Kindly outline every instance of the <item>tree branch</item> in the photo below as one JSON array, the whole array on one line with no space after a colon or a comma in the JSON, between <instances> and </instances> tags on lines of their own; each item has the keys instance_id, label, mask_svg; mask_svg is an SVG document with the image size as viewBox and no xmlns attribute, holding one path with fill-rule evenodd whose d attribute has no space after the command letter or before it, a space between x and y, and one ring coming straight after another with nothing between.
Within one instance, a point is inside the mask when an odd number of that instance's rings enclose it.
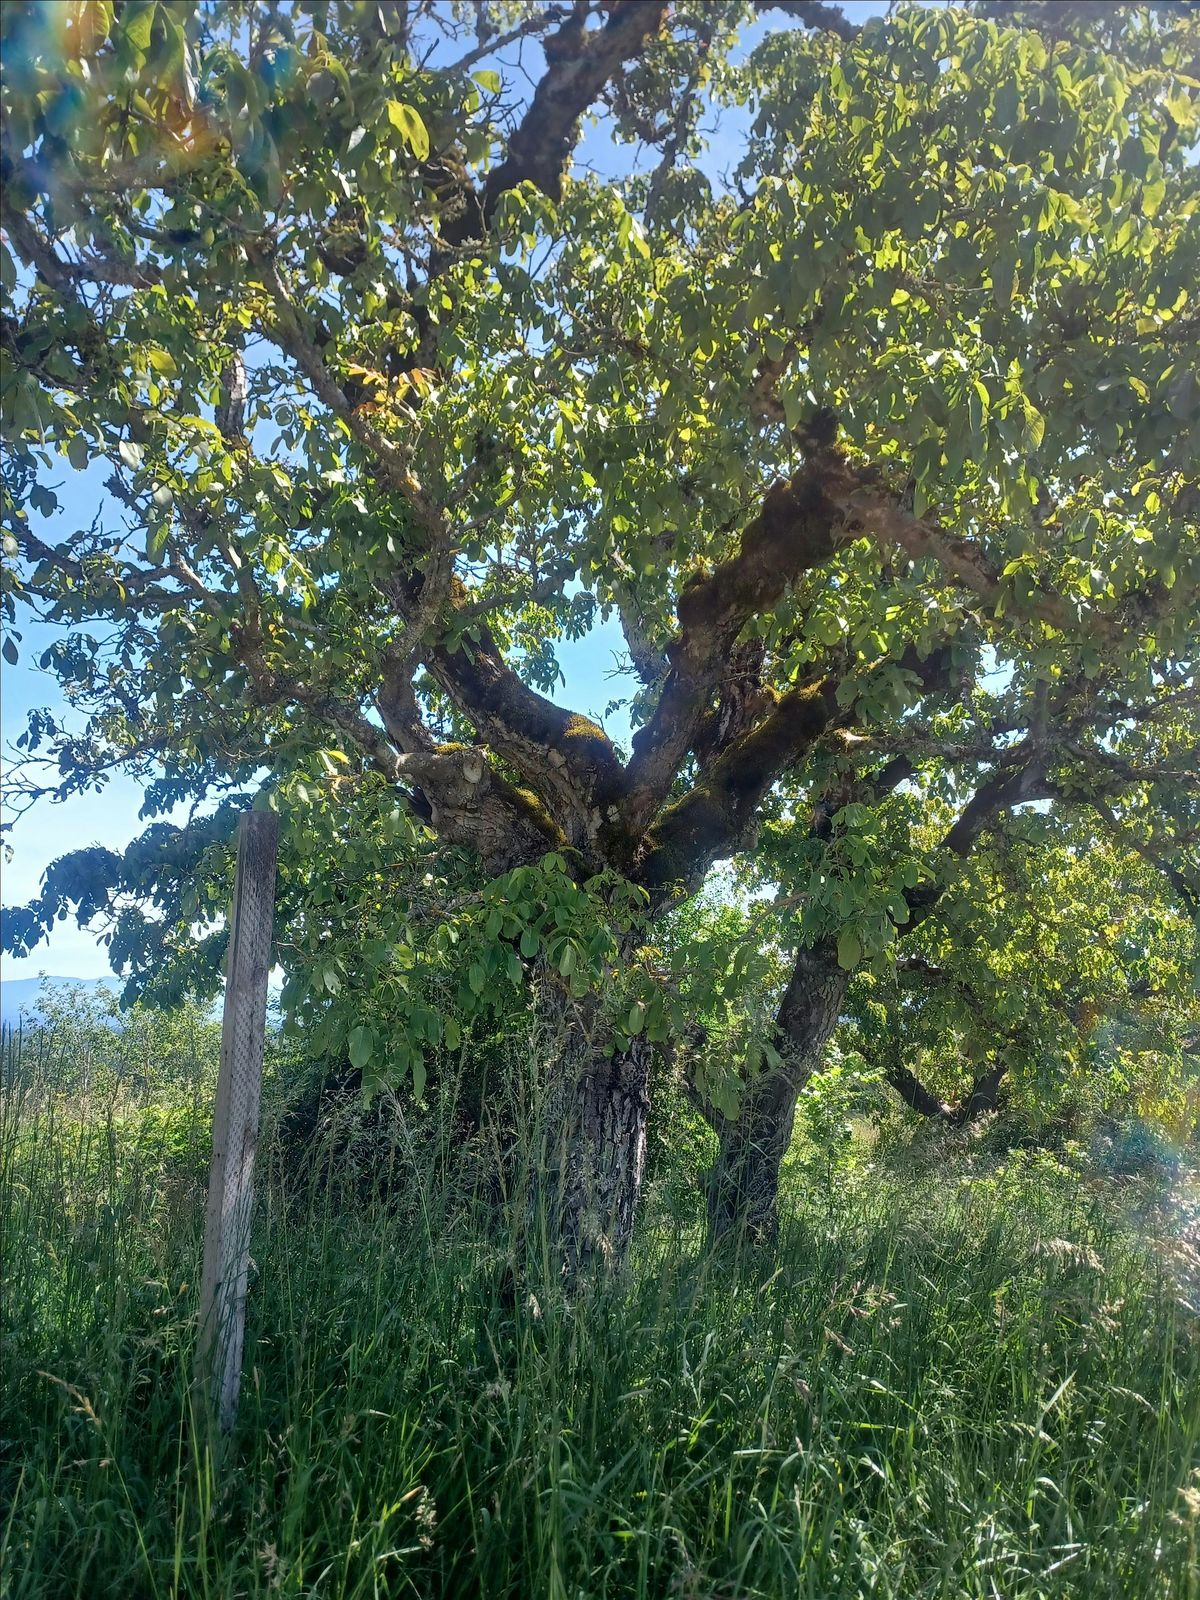
<instances>
[{"instance_id":1,"label":"tree branch","mask_svg":"<svg viewBox=\"0 0 1200 1600\"><path fill-rule=\"evenodd\" d=\"M434 679L475 728L478 738L525 777L545 799L571 845L588 851L593 846L602 823L602 813L622 796L625 774L609 738L597 724L558 705L531 689L506 662L487 624L480 620L473 624L469 644L452 651L440 642L429 642L421 653ZM452 611L469 604L469 591L456 576L451 582L449 602Z\"/></svg>"},{"instance_id":2,"label":"tree branch","mask_svg":"<svg viewBox=\"0 0 1200 1600\"><path fill-rule=\"evenodd\" d=\"M389 781L414 783L429 802L431 824L443 838L476 852L490 873L499 874L561 846L563 840L548 814L492 769L482 750L458 746L423 748L403 753L396 751L388 736L354 708L289 679L276 685L276 699L293 698L315 716L339 730Z\"/></svg>"},{"instance_id":3,"label":"tree branch","mask_svg":"<svg viewBox=\"0 0 1200 1600\"><path fill-rule=\"evenodd\" d=\"M646 627L635 593L623 585L617 592L617 609L623 636L636 673L646 688L656 690L661 686L670 668L666 655L652 640Z\"/></svg>"},{"instance_id":4,"label":"tree branch","mask_svg":"<svg viewBox=\"0 0 1200 1600\"><path fill-rule=\"evenodd\" d=\"M885 1073L885 1080L909 1107L924 1116L949 1123L954 1121L954 1107L935 1096L910 1069L902 1065L897 1065Z\"/></svg>"},{"instance_id":5,"label":"tree branch","mask_svg":"<svg viewBox=\"0 0 1200 1600\"><path fill-rule=\"evenodd\" d=\"M776 483L766 494L762 509L743 532L737 553L718 564L710 574L692 580L680 593L677 606L680 628L665 651L671 668L655 711L645 726L634 735L626 816L631 831L642 832L665 796L695 739L697 727L724 672L728 655L747 620L772 606L802 573L830 558L836 547L839 515L825 491L824 480L832 458L816 459L792 480Z\"/></svg>"},{"instance_id":6,"label":"tree branch","mask_svg":"<svg viewBox=\"0 0 1200 1600\"><path fill-rule=\"evenodd\" d=\"M77 262L66 260L57 253L52 239L45 238L39 233L22 207L15 203L5 206L4 227L22 259L38 273L47 285L59 292L72 295L81 283L139 289L150 287L162 280L161 268L153 261L127 262L112 257L90 254ZM47 187L31 165L5 149L2 164L4 186L23 184L32 195ZM71 185L85 192L86 185Z\"/></svg>"},{"instance_id":7,"label":"tree branch","mask_svg":"<svg viewBox=\"0 0 1200 1600\"><path fill-rule=\"evenodd\" d=\"M1166 878L1181 903L1191 916L1200 916L1200 888L1189 881L1183 872L1146 842L1136 836L1123 824L1104 799L1095 795L1075 796L1064 794L1063 799L1082 799L1102 820L1113 836L1120 844L1133 851L1152 866Z\"/></svg>"},{"instance_id":8,"label":"tree branch","mask_svg":"<svg viewBox=\"0 0 1200 1600\"><path fill-rule=\"evenodd\" d=\"M639 55L648 37L659 30L667 9L665 0L609 0L607 22L599 30L587 30L588 6L576 6L568 21L542 41L548 66L520 123L511 136L505 156L489 174L481 196L443 227L443 238L452 249L482 235L490 225L501 196L527 180L555 201L561 197L561 180L576 141L579 120L623 63Z\"/></svg>"},{"instance_id":9,"label":"tree branch","mask_svg":"<svg viewBox=\"0 0 1200 1600\"><path fill-rule=\"evenodd\" d=\"M650 831L647 851L637 869L637 880L658 897L666 894L679 883L693 890L715 860L736 848L751 825L765 795L781 773L794 764L839 719L851 715L837 705L835 680L829 677L816 684L797 687L778 699L767 718L728 746L683 798L667 809Z\"/></svg>"},{"instance_id":10,"label":"tree branch","mask_svg":"<svg viewBox=\"0 0 1200 1600\"><path fill-rule=\"evenodd\" d=\"M850 21L839 6L827 0L754 0L759 11L779 10L797 19L807 28L829 32L846 41L853 40L860 30L858 26Z\"/></svg>"},{"instance_id":11,"label":"tree branch","mask_svg":"<svg viewBox=\"0 0 1200 1600\"><path fill-rule=\"evenodd\" d=\"M249 253L275 305L272 333L280 347L296 361L323 403L344 421L353 435L380 465L386 482L401 493L428 543L424 574L412 572L384 584L384 590L407 626L390 653L389 676L420 657L459 710L471 720L480 739L531 781L549 805L572 843L584 847L594 838L600 822L594 806L609 803L624 790L623 773L610 741L598 726L561 708L529 688L505 661L486 623L477 620L469 631L470 645L452 650L431 635L444 610L461 611L471 604L467 588L455 574L452 530L443 513L411 475L408 453L388 440L354 408L329 372L315 344L307 334L274 262L258 249Z\"/></svg>"},{"instance_id":12,"label":"tree branch","mask_svg":"<svg viewBox=\"0 0 1200 1600\"><path fill-rule=\"evenodd\" d=\"M377 464L386 483L401 496L433 548L445 541L447 535L443 514L414 478L409 452L386 437L350 401L342 387L332 378L316 342L304 328L302 316L289 294L273 258L260 246L248 245L247 260L258 273L275 312L262 331L300 367L321 402L344 423L351 435Z\"/></svg>"},{"instance_id":13,"label":"tree branch","mask_svg":"<svg viewBox=\"0 0 1200 1600\"><path fill-rule=\"evenodd\" d=\"M977 1074L967 1095L957 1106L941 1100L931 1092L914 1072L902 1064L891 1069L885 1075L885 1080L909 1107L922 1115L959 1128L997 1108L1001 1083L1006 1073L1006 1066L998 1063Z\"/></svg>"}]
</instances>

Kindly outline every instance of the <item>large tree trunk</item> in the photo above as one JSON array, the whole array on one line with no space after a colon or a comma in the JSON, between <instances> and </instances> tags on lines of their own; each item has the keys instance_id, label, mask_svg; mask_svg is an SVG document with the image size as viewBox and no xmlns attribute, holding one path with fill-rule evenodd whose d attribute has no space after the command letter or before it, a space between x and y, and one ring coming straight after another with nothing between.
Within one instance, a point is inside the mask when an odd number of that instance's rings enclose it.
<instances>
[{"instance_id":1,"label":"large tree trunk","mask_svg":"<svg viewBox=\"0 0 1200 1600\"><path fill-rule=\"evenodd\" d=\"M838 966L834 947L824 945L800 951L776 1018L776 1046L783 1064L758 1076L744 1091L738 1118L723 1120L718 1128L719 1152L709 1177L708 1210L710 1240L716 1245L737 1237L770 1242L778 1227L777 1201L781 1164L791 1142L798 1095L817 1066L836 1023L849 975Z\"/></svg>"},{"instance_id":2,"label":"large tree trunk","mask_svg":"<svg viewBox=\"0 0 1200 1600\"><path fill-rule=\"evenodd\" d=\"M998 1109L1002 1084L1006 1071L1006 1065L998 1062L976 1077L969 1095L955 1116L958 1125L965 1125Z\"/></svg>"},{"instance_id":3,"label":"large tree trunk","mask_svg":"<svg viewBox=\"0 0 1200 1600\"><path fill-rule=\"evenodd\" d=\"M543 1136L532 1176L531 1244L553 1271L570 1281L593 1269L618 1266L629 1249L644 1174L649 1106L649 1078L653 1047L643 1035L633 1038L625 1049L617 1046L598 1018L599 1003L590 998L561 1015L557 1048L549 1071L542 1117Z\"/></svg>"}]
</instances>

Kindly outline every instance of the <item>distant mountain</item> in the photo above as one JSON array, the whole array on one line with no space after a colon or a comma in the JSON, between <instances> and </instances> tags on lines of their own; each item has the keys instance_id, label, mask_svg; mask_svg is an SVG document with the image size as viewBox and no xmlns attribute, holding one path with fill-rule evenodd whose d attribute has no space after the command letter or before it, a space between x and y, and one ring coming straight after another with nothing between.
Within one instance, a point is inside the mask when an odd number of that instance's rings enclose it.
<instances>
[{"instance_id":1,"label":"distant mountain","mask_svg":"<svg viewBox=\"0 0 1200 1600\"><path fill-rule=\"evenodd\" d=\"M22 1016L27 1024L33 1024L42 1019L38 1006L39 993L44 983L56 989L76 989L91 993L106 988L117 996L124 985L118 978L76 978L48 974L44 976L0 980L0 1027L15 1027ZM271 975L268 984L268 1026L278 1026L282 975L277 968ZM222 1013L222 998L217 996L206 1011L210 1020L220 1020ZM120 1026L120 1020L115 1020L113 1026Z\"/></svg>"},{"instance_id":2,"label":"distant mountain","mask_svg":"<svg viewBox=\"0 0 1200 1600\"><path fill-rule=\"evenodd\" d=\"M74 978L52 975L0 980L0 1025L7 1027L15 1026L22 1017L28 1022L35 1022L40 1019L37 1001L43 984L94 991L106 987L115 990L118 986L115 980L107 978Z\"/></svg>"}]
</instances>

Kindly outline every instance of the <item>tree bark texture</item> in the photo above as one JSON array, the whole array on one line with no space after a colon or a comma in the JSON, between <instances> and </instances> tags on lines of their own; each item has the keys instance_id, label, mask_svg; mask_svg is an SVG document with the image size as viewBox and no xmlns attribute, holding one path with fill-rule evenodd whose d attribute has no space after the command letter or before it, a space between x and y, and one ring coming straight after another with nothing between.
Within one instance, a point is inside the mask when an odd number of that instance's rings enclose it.
<instances>
[{"instance_id":1,"label":"tree bark texture","mask_svg":"<svg viewBox=\"0 0 1200 1600\"><path fill-rule=\"evenodd\" d=\"M597 1016L598 1006L590 997L562 1016L559 1047L551 1064L543 1107L543 1135L533 1176L530 1227L532 1244L543 1242L550 1265L570 1282L597 1266L617 1265L629 1250L645 1166L649 1104L649 1081L653 1046L643 1035L631 1039L627 1047L618 1046Z\"/></svg>"},{"instance_id":2,"label":"tree bark texture","mask_svg":"<svg viewBox=\"0 0 1200 1600\"><path fill-rule=\"evenodd\" d=\"M738 1118L722 1120L718 1128L718 1153L708 1181L708 1216L710 1241L716 1245L738 1237L769 1243L778 1227L777 1201L782 1162L791 1142L798 1096L817 1066L838 1018L849 975L839 967L833 947L820 946L800 951L778 1012L776 1046L783 1064L764 1072L745 1088Z\"/></svg>"}]
</instances>

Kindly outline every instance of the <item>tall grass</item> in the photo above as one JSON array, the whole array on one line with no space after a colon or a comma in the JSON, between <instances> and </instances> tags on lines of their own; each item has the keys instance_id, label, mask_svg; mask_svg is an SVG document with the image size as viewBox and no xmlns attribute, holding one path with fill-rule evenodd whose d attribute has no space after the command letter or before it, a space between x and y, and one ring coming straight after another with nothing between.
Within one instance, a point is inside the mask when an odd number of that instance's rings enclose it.
<instances>
[{"instance_id":1,"label":"tall grass","mask_svg":"<svg viewBox=\"0 0 1200 1600\"><path fill-rule=\"evenodd\" d=\"M189 1389L207 1130L193 1108L49 1093L37 1074L10 1070L0 1129L0 1186L5 1234L2 1589L13 1600L275 1596L696 1597L853 1597L1200 1596L1200 1305L1177 1206L1037 1155L994 1160L944 1144L935 1161L880 1162L789 1194L780 1248L769 1259L709 1260L692 1223L653 1204L628 1274L568 1300L545 1283L515 1288L504 1234L397 1117L390 1120L388 1198L347 1177L344 1158L307 1161L299 1178L266 1161L257 1215L243 1399L235 1436L215 1447Z\"/></svg>"}]
</instances>

